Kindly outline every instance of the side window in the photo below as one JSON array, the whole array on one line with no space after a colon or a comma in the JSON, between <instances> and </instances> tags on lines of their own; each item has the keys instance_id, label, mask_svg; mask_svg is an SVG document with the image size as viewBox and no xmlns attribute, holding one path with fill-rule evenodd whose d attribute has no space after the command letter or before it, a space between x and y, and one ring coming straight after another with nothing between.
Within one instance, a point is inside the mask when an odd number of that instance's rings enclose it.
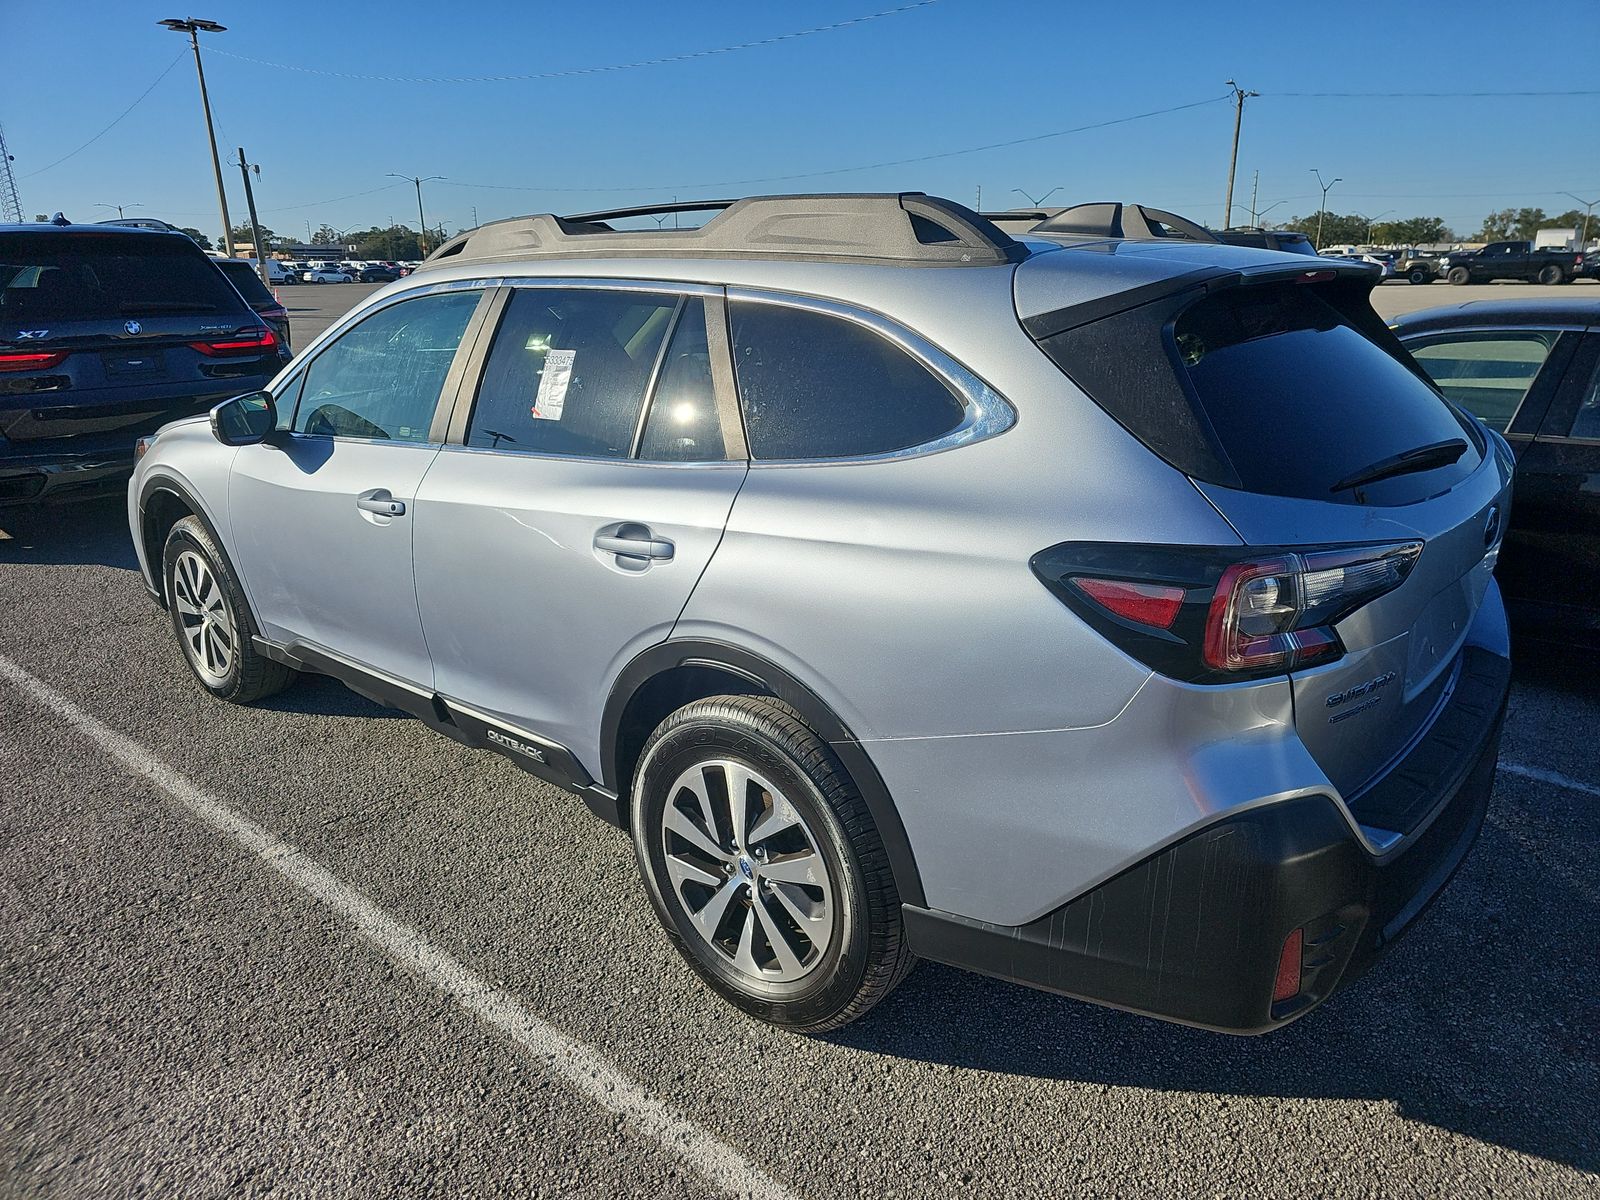
<instances>
[{"instance_id":1,"label":"side window","mask_svg":"<svg viewBox=\"0 0 1600 1200\"><path fill-rule=\"evenodd\" d=\"M1493 332L1430 338L1424 343L1408 343L1409 350L1447 397L1469 411L1497 431L1504 431L1542 368L1559 335L1545 332Z\"/></svg>"},{"instance_id":2,"label":"side window","mask_svg":"<svg viewBox=\"0 0 1600 1200\"><path fill-rule=\"evenodd\" d=\"M516 291L508 305L488 358L466 437L467 446L521 450L582 457L628 458L644 399L661 348L678 307L678 296L663 294L597 290L524 288Z\"/></svg>"},{"instance_id":3,"label":"side window","mask_svg":"<svg viewBox=\"0 0 1600 1200\"><path fill-rule=\"evenodd\" d=\"M417 297L384 308L358 323L317 355L305 372L293 427L296 432L325 436L371 438L411 442L426 441L443 384L468 322L481 297L478 291L459 291Z\"/></svg>"},{"instance_id":4,"label":"side window","mask_svg":"<svg viewBox=\"0 0 1600 1200\"><path fill-rule=\"evenodd\" d=\"M640 447L640 458L658 461L721 461L727 457L724 438L713 386L704 302L690 297L678 319L653 398Z\"/></svg>"},{"instance_id":5,"label":"side window","mask_svg":"<svg viewBox=\"0 0 1600 1200\"><path fill-rule=\"evenodd\" d=\"M1597 366L1580 402L1576 417L1569 436L1575 438L1587 438L1600 440L1600 366Z\"/></svg>"},{"instance_id":6,"label":"side window","mask_svg":"<svg viewBox=\"0 0 1600 1200\"><path fill-rule=\"evenodd\" d=\"M731 305L733 356L751 456L760 460L824 459L880 454L917 446L947 434L961 423L965 409L949 388L911 355L871 330L847 320L784 305L737 301Z\"/></svg>"}]
</instances>

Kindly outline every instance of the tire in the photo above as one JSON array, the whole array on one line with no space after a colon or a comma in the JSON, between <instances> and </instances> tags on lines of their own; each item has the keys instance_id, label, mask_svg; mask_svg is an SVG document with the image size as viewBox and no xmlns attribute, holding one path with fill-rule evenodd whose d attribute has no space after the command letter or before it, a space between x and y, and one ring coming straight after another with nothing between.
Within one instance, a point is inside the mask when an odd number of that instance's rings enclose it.
<instances>
[{"instance_id":1,"label":"tire","mask_svg":"<svg viewBox=\"0 0 1600 1200\"><path fill-rule=\"evenodd\" d=\"M250 641L257 630L230 563L198 517L190 516L175 522L165 542L162 559L169 616L183 656L198 684L217 699L247 705L284 689L298 676L290 667L259 655Z\"/></svg>"},{"instance_id":2,"label":"tire","mask_svg":"<svg viewBox=\"0 0 1600 1200\"><path fill-rule=\"evenodd\" d=\"M720 696L692 703L671 714L652 734L641 756L629 807L635 852L654 912L679 952L708 986L754 1018L799 1032L816 1033L840 1027L861 1016L896 987L915 963L904 937L899 899L882 842L866 805L831 748L789 706L765 696ZM745 796L743 819L736 822L727 796Z\"/></svg>"},{"instance_id":3,"label":"tire","mask_svg":"<svg viewBox=\"0 0 1600 1200\"><path fill-rule=\"evenodd\" d=\"M1558 285L1566 282L1566 274L1559 265L1550 264L1540 269L1537 276L1537 281L1542 284L1549 285Z\"/></svg>"},{"instance_id":4,"label":"tire","mask_svg":"<svg viewBox=\"0 0 1600 1200\"><path fill-rule=\"evenodd\" d=\"M1424 268L1414 268L1408 273L1407 278L1409 282L1414 285L1426 284L1430 282L1431 276L1429 272Z\"/></svg>"},{"instance_id":5,"label":"tire","mask_svg":"<svg viewBox=\"0 0 1600 1200\"><path fill-rule=\"evenodd\" d=\"M1464 285L1470 282L1470 273L1466 267L1456 267L1450 269L1446 278L1449 283L1457 286Z\"/></svg>"}]
</instances>

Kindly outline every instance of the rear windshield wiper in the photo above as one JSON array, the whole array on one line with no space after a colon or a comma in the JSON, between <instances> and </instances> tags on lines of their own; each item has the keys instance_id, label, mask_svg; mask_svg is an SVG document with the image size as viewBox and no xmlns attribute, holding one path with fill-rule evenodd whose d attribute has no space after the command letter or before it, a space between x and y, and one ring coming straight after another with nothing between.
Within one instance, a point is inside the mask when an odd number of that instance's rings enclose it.
<instances>
[{"instance_id":1,"label":"rear windshield wiper","mask_svg":"<svg viewBox=\"0 0 1600 1200\"><path fill-rule=\"evenodd\" d=\"M1421 472L1455 463L1469 448L1467 440L1456 438L1416 447L1377 461L1350 474L1332 486L1330 492L1337 493L1366 484L1405 474Z\"/></svg>"},{"instance_id":2,"label":"rear windshield wiper","mask_svg":"<svg viewBox=\"0 0 1600 1200\"><path fill-rule=\"evenodd\" d=\"M119 305L119 311L123 313L196 312L211 312L218 311L218 306L212 303L173 300L175 301L160 301L130 302Z\"/></svg>"}]
</instances>

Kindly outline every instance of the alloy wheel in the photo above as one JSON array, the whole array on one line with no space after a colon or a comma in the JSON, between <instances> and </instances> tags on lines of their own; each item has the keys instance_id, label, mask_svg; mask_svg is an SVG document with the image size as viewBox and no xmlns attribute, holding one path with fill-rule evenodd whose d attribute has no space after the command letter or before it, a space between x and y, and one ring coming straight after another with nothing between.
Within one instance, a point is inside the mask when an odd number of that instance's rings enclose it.
<instances>
[{"instance_id":1,"label":"alloy wheel","mask_svg":"<svg viewBox=\"0 0 1600 1200\"><path fill-rule=\"evenodd\" d=\"M743 764L728 758L700 762L682 773L669 789L660 829L665 867L677 900L700 939L738 973L763 982L792 983L809 973L822 959L834 934L834 888L814 833L789 799L767 779Z\"/></svg>"},{"instance_id":2,"label":"alloy wheel","mask_svg":"<svg viewBox=\"0 0 1600 1200\"><path fill-rule=\"evenodd\" d=\"M185 652L196 672L209 684L216 687L224 687L232 669L237 650L237 626L212 567L203 556L193 550L183 550L174 562L173 597Z\"/></svg>"}]
</instances>

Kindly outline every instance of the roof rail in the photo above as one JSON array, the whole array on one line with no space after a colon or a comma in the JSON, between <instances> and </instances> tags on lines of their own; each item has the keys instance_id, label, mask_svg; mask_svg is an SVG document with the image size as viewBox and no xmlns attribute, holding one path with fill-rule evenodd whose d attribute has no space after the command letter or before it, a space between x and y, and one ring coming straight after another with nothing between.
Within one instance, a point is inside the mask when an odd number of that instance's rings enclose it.
<instances>
[{"instance_id":1,"label":"roof rail","mask_svg":"<svg viewBox=\"0 0 1600 1200\"><path fill-rule=\"evenodd\" d=\"M1209 229L1176 214L1137 204L1102 202L1081 204L1064 209L1035 226L1032 231L1037 233L1135 240L1158 240L1169 239L1211 242L1219 240Z\"/></svg>"},{"instance_id":2,"label":"roof rail","mask_svg":"<svg viewBox=\"0 0 1600 1200\"><path fill-rule=\"evenodd\" d=\"M919 193L768 196L630 208L566 217L542 214L492 222L451 239L426 259L424 268L476 261L600 257L728 257L787 258L860 263L894 262L910 265L995 265L1019 261L1028 255L1025 248L983 217L952 201ZM723 211L696 229L615 230L606 222L617 219L715 208Z\"/></svg>"}]
</instances>

